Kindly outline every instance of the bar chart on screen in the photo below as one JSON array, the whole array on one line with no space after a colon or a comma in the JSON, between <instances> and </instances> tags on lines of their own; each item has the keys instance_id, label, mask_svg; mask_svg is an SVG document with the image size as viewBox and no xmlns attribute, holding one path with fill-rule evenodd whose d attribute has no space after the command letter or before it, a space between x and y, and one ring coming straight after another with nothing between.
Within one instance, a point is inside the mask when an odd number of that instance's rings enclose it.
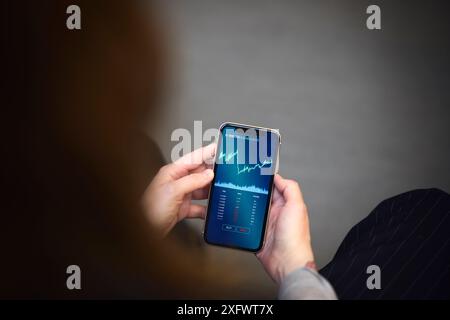
<instances>
[{"instance_id":1,"label":"bar chart on screen","mask_svg":"<svg viewBox=\"0 0 450 320\"><path fill-rule=\"evenodd\" d=\"M236 185L236 184L217 181L214 185L217 187L232 189L242 191L257 193L268 195L268 190L263 188L260 188L254 185Z\"/></svg>"}]
</instances>

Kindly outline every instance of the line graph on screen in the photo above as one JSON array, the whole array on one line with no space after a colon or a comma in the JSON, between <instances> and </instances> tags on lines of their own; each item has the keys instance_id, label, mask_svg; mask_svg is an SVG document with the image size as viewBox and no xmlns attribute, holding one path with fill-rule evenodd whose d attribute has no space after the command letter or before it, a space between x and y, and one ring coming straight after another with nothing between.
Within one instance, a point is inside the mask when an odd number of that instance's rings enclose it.
<instances>
[{"instance_id":1,"label":"line graph on screen","mask_svg":"<svg viewBox=\"0 0 450 320\"><path fill-rule=\"evenodd\" d=\"M218 160L220 160L225 159L225 163L236 157L236 161L235 161L237 173L238 176L242 173L249 173L254 170L263 168L264 167L270 167L273 163L272 159L265 159L262 163L258 163L253 165L244 165L241 167L239 163L239 154L238 150L227 155L227 154L223 152L220 153Z\"/></svg>"}]
</instances>

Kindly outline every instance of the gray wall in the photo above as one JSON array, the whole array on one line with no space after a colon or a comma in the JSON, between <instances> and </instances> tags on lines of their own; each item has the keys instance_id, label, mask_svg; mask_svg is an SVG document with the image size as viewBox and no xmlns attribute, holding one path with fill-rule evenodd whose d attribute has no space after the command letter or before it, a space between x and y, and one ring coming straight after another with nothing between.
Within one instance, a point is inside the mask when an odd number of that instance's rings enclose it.
<instances>
[{"instance_id":1,"label":"gray wall","mask_svg":"<svg viewBox=\"0 0 450 320\"><path fill-rule=\"evenodd\" d=\"M437 187L449 191L450 136L449 45L448 6L443 2L431 1L403 4L399 1L377 1L382 10L382 31L368 31L365 26L365 10L372 1L301 1L171 0L168 5L174 38L177 79L173 98L159 129L159 143L168 160L174 143L170 141L171 130L181 127L193 129L193 120L202 120L205 128L212 128L227 120L279 128L283 137L280 171L283 175L299 181L309 208L314 248L318 263L321 267L331 259L342 239L352 226L367 215L381 199L415 188ZM253 256L210 247L213 255L224 256L229 255L246 262L251 268L260 269ZM267 280L262 270L258 275Z\"/></svg>"}]
</instances>

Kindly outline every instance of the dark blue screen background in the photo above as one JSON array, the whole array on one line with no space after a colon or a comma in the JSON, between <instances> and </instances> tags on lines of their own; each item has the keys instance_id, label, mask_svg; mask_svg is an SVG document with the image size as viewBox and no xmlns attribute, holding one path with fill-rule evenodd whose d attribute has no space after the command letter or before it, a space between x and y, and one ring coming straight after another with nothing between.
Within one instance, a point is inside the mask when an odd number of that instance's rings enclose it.
<instances>
[{"instance_id":1,"label":"dark blue screen background","mask_svg":"<svg viewBox=\"0 0 450 320\"><path fill-rule=\"evenodd\" d=\"M209 243L257 251L262 243L262 239L273 180L273 173L261 175L261 168L275 168L277 153L270 150L277 150L279 141L277 134L270 132L260 138L266 138L268 151L262 160L259 154L259 149L261 145L259 140L260 136L256 134L254 142L258 149L258 155L253 154L257 162L250 162L250 143L246 137L244 158L239 152L237 138L234 139L234 143L227 147L228 139L225 139L225 134L243 137L241 132L236 132L234 126L225 126L222 130L218 145L213 186L211 190L205 233L205 239ZM274 141L277 145L275 149L271 148ZM222 156L223 163L217 161Z\"/></svg>"}]
</instances>

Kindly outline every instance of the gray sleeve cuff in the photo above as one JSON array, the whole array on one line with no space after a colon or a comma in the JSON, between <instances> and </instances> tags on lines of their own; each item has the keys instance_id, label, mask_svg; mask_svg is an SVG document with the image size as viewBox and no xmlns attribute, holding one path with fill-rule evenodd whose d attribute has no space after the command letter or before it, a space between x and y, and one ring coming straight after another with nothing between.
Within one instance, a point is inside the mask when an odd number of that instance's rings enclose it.
<instances>
[{"instance_id":1,"label":"gray sleeve cuff","mask_svg":"<svg viewBox=\"0 0 450 320\"><path fill-rule=\"evenodd\" d=\"M293 271L284 278L280 286L278 297L281 300L336 300L337 298L333 288L325 278L315 271L309 268L303 267Z\"/></svg>"}]
</instances>

